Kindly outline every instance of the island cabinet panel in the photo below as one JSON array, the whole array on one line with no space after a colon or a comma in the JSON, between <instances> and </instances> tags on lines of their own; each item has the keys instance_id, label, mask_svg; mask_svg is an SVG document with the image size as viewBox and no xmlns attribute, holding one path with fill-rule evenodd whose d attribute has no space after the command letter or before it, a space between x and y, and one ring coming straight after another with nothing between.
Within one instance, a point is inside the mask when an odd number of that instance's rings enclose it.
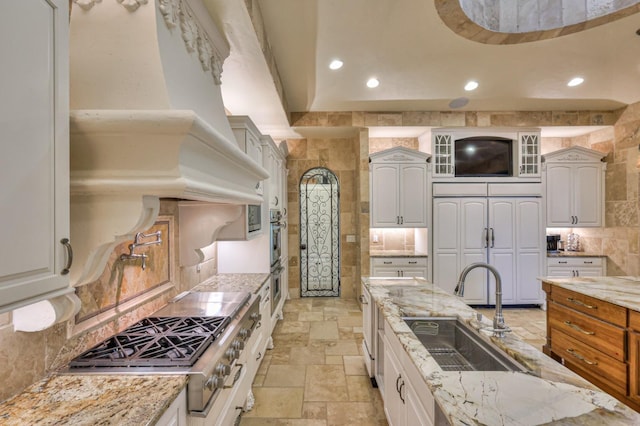
<instances>
[{"instance_id":1,"label":"island cabinet panel","mask_svg":"<svg viewBox=\"0 0 640 426\"><path fill-rule=\"evenodd\" d=\"M601 382L605 378L607 383L618 392L622 394L626 394L627 370L627 366L624 362L607 355L606 353L597 350L575 338L553 327L551 331L552 348L556 353L561 354L564 358L566 367L570 364L572 370L578 369L582 372L588 375L599 377Z\"/></svg>"},{"instance_id":2,"label":"island cabinet panel","mask_svg":"<svg viewBox=\"0 0 640 426\"><path fill-rule=\"evenodd\" d=\"M575 310L567 308L555 303L549 303L548 307L549 315L549 322L552 330L556 329L583 342L584 343L622 362L625 360L625 329L586 315Z\"/></svg>"},{"instance_id":3,"label":"island cabinet panel","mask_svg":"<svg viewBox=\"0 0 640 426\"><path fill-rule=\"evenodd\" d=\"M629 310L628 352L629 374L629 397L636 403L640 404L640 313L635 311Z\"/></svg>"},{"instance_id":4,"label":"island cabinet panel","mask_svg":"<svg viewBox=\"0 0 640 426\"><path fill-rule=\"evenodd\" d=\"M551 300L593 317L597 318L622 327L626 327L627 321L627 309L623 307L591 297L584 295L559 287L554 287L551 296Z\"/></svg>"}]
</instances>

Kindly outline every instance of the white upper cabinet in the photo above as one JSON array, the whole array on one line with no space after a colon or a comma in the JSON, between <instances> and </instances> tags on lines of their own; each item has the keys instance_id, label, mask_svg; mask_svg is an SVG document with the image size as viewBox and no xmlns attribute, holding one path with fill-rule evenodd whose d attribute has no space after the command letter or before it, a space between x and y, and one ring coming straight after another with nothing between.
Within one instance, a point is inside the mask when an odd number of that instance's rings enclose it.
<instances>
[{"instance_id":1,"label":"white upper cabinet","mask_svg":"<svg viewBox=\"0 0 640 426\"><path fill-rule=\"evenodd\" d=\"M427 160L430 156L425 153L401 147L390 149L370 155L370 195L371 227L427 227Z\"/></svg>"},{"instance_id":2,"label":"white upper cabinet","mask_svg":"<svg viewBox=\"0 0 640 426\"><path fill-rule=\"evenodd\" d=\"M546 171L547 205L547 227L603 227L604 207L604 175L607 163L601 162L605 155L599 152L580 147L573 147L546 154L544 158Z\"/></svg>"},{"instance_id":3,"label":"white upper cabinet","mask_svg":"<svg viewBox=\"0 0 640 426\"><path fill-rule=\"evenodd\" d=\"M261 139L263 150L263 155L264 167L269 171L268 188L269 209L274 209L281 210L286 207L284 204L284 196L283 183L285 180L285 158L283 153L278 147L270 136L262 136Z\"/></svg>"},{"instance_id":4,"label":"white upper cabinet","mask_svg":"<svg viewBox=\"0 0 640 426\"><path fill-rule=\"evenodd\" d=\"M263 147L260 139L261 134L255 125L248 116L229 116L228 119L236 141L241 149L258 165L262 165L263 161ZM263 185L263 181L256 182L256 193L262 196L264 190Z\"/></svg>"},{"instance_id":5,"label":"white upper cabinet","mask_svg":"<svg viewBox=\"0 0 640 426\"><path fill-rule=\"evenodd\" d=\"M71 263L71 249L65 247L69 238L69 175L68 38L68 0L51 0L46 1L15 1L5 2L0 24L0 53L3 58L0 107L3 154L0 160L0 179L3 183L0 192L0 232L4 240L0 255L0 313L20 306L70 293L68 269Z\"/></svg>"}]
</instances>

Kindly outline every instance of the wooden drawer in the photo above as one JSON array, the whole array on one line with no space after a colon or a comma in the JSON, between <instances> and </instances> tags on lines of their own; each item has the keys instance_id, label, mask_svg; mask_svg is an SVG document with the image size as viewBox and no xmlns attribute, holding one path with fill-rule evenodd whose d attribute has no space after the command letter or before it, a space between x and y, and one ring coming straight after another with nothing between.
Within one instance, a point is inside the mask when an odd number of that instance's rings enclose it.
<instances>
[{"instance_id":1,"label":"wooden drawer","mask_svg":"<svg viewBox=\"0 0 640 426\"><path fill-rule=\"evenodd\" d=\"M556 303L549 303L548 308L549 328L554 328L563 332L594 348L603 352L620 361L625 361L625 329L613 325L565 307Z\"/></svg>"},{"instance_id":2,"label":"wooden drawer","mask_svg":"<svg viewBox=\"0 0 640 426\"><path fill-rule=\"evenodd\" d=\"M553 285L551 293L551 299L558 303L610 323L615 324L621 327L626 327L627 321L627 309L617 305L584 295L559 287Z\"/></svg>"},{"instance_id":3,"label":"wooden drawer","mask_svg":"<svg viewBox=\"0 0 640 426\"><path fill-rule=\"evenodd\" d=\"M424 257L408 257L404 258L398 257L399 258L381 257L374 257L376 258L371 258L373 266L391 266L395 267L416 266L427 266L427 259Z\"/></svg>"},{"instance_id":4,"label":"wooden drawer","mask_svg":"<svg viewBox=\"0 0 640 426\"><path fill-rule=\"evenodd\" d=\"M634 329L632 330L640 331L640 313L635 311L629 310L629 328Z\"/></svg>"},{"instance_id":5,"label":"wooden drawer","mask_svg":"<svg viewBox=\"0 0 640 426\"><path fill-rule=\"evenodd\" d=\"M565 365L569 363L586 372L587 374L599 376L606 383L620 393L626 394L627 372L627 365L623 362L617 360L607 355L584 344L578 340L566 334L552 326L551 331L552 351L565 359Z\"/></svg>"},{"instance_id":6,"label":"wooden drawer","mask_svg":"<svg viewBox=\"0 0 640 426\"><path fill-rule=\"evenodd\" d=\"M560 257L547 257L547 266L582 267L589 267L591 266L596 267L602 266L603 262L603 258L597 257L582 257L578 258Z\"/></svg>"}]
</instances>

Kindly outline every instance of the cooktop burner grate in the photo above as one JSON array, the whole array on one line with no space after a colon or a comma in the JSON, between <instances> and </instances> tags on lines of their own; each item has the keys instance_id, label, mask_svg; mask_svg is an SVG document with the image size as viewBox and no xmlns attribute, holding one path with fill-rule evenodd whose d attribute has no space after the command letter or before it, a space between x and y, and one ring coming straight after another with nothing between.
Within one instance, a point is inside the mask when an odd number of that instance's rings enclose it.
<instances>
[{"instance_id":1,"label":"cooktop burner grate","mask_svg":"<svg viewBox=\"0 0 640 426\"><path fill-rule=\"evenodd\" d=\"M70 367L96 367L135 366L158 367L162 366L185 367L191 366L206 349L224 330L230 321L230 317L150 317L142 320L116 335L102 342L71 361Z\"/></svg>"}]
</instances>

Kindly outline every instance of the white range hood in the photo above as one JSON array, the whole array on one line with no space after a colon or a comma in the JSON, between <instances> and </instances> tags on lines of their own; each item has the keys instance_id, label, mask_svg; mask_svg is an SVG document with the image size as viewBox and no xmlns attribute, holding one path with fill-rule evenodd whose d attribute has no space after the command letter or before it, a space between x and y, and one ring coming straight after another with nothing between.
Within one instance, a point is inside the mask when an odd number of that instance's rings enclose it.
<instances>
[{"instance_id":1,"label":"white range hood","mask_svg":"<svg viewBox=\"0 0 640 426\"><path fill-rule=\"evenodd\" d=\"M262 202L262 196L256 193L257 182L269 177L267 171L247 156L237 145L227 119L220 91L222 65L229 52L229 45L200 0L98 1L74 0L71 16L70 48L71 92L71 171L71 240L74 247L74 266L71 270L71 283L76 286L95 281L103 271L110 254L119 243L133 239L136 233L148 229L157 219L160 197L214 203L244 204Z\"/></svg>"}]
</instances>

